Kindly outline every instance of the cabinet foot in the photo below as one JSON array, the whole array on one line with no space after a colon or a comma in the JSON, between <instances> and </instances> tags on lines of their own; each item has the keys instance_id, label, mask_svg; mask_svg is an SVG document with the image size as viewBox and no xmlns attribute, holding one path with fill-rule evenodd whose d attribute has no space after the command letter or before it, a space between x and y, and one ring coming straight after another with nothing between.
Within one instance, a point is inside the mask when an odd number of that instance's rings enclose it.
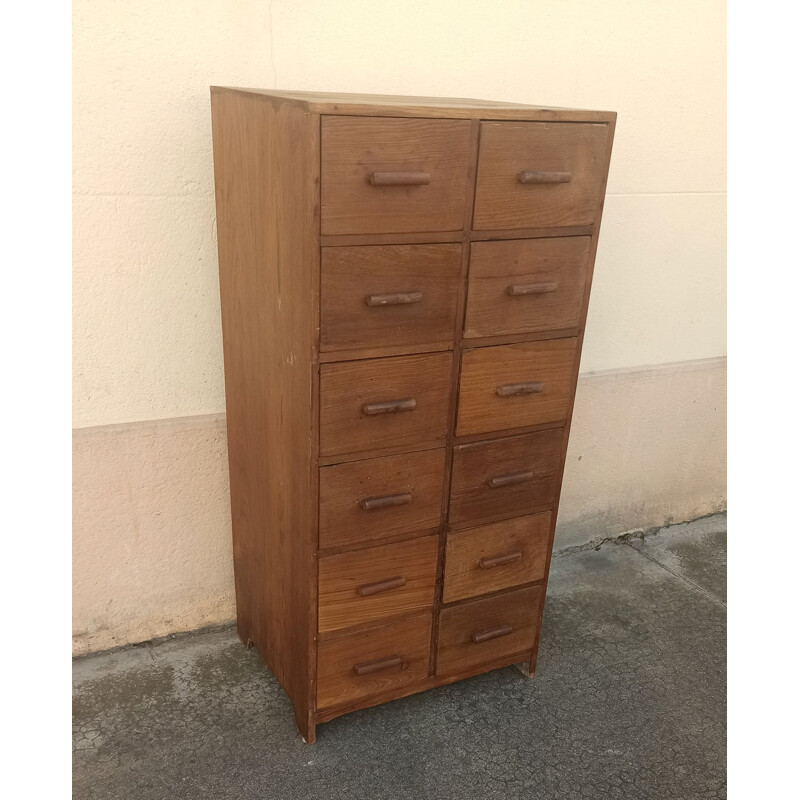
<instances>
[{"instance_id":1,"label":"cabinet foot","mask_svg":"<svg viewBox=\"0 0 800 800\"><path fill-rule=\"evenodd\" d=\"M295 719L298 730L303 740L307 744L314 744L316 740L316 725L311 714L302 715L298 714L295 714Z\"/></svg>"},{"instance_id":2,"label":"cabinet foot","mask_svg":"<svg viewBox=\"0 0 800 800\"><path fill-rule=\"evenodd\" d=\"M529 679L533 677L534 673L534 669L531 667L529 662L515 663L514 665L517 669L524 677Z\"/></svg>"}]
</instances>

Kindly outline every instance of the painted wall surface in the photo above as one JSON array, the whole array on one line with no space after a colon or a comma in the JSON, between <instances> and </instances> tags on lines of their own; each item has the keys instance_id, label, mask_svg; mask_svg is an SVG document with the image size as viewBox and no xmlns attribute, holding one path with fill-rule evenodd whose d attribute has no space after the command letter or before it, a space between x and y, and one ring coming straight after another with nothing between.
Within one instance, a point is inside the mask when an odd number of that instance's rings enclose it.
<instances>
[{"instance_id":1,"label":"painted wall surface","mask_svg":"<svg viewBox=\"0 0 800 800\"><path fill-rule=\"evenodd\" d=\"M199 479L207 482L200 494L226 493L224 458L193 475L179 467L171 476L154 472L143 443L133 444L128 431L150 438L156 462L177 445L163 426L125 428L131 423L220 414L224 409L208 86L213 84L297 89L474 97L528 103L616 110L619 116L582 365L583 373L713 359L725 354L724 2L629 0L459 0L384 2L380 0L172 0L168 3L151 0L74 0L74 421L77 447L99 448L95 427L109 425L107 474L76 458L76 631L83 636L103 608L130 606L128 623L112 615L108 624L139 638L203 624L231 601L227 513L198 508L193 537L186 539L189 516L164 514L151 552L139 538L141 563L121 565L114 583L96 575L105 554L125 552L137 513L169 505ZM643 519L654 509L681 506L670 428L645 414L658 429L639 439L612 439L616 460L641 458L656 486L673 486L674 494L642 499ZM196 578L143 580L159 571L162 546ZM568 502L589 517L604 501L566 488L562 519ZM679 430L694 429L697 404L680 408L670 418ZM714 496L724 491L724 463L712 461ZM647 456L642 442L665 448ZM577 415L574 436L593 437L592 430L579 431ZM615 497L622 485L602 486ZM104 502L109 516L96 515Z\"/></svg>"},{"instance_id":2,"label":"painted wall surface","mask_svg":"<svg viewBox=\"0 0 800 800\"><path fill-rule=\"evenodd\" d=\"M587 371L719 356L724 350L724 2L642 0L519 0L416 2L276 0L134 0L110 2L75 0L74 73L75 423L76 427L219 412L224 408L208 87L212 84L319 90L477 97L517 102L616 110L619 115L583 363Z\"/></svg>"},{"instance_id":3,"label":"painted wall surface","mask_svg":"<svg viewBox=\"0 0 800 800\"><path fill-rule=\"evenodd\" d=\"M73 458L76 481L74 508L74 653L85 653L233 620L235 614L224 414L218 414L172 420L123 424L75 430ZM644 370L622 370L584 376L579 383L555 545L559 550L636 529L693 519L725 508L725 359L708 359Z\"/></svg>"}]
</instances>

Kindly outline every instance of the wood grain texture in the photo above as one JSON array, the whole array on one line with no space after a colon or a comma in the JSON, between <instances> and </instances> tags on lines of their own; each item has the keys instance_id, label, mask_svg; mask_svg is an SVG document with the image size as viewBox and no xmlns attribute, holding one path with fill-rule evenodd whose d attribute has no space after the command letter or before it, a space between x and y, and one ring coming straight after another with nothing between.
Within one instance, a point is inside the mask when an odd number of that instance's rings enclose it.
<instances>
[{"instance_id":1,"label":"wood grain texture","mask_svg":"<svg viewBox=\"0 0 800 800\"><path fill-rule=\"evenodd\" d=\"M320 236L320 244L325 247L348 247L360 245L370 246L387 245L414 244L462 243L462 231L446 231L442 232L426 232L367 234L345 234Z\"/></svg>"},{"instance_id":2,"label":"wood grain texture","mask_svg":"<svg viewBox=\"0 0 800 800\"><path fill-rule=\"evenodd\" d=\"M378 620L431 609L433 604L438 547L438 536L428 536L422 538L319 558L319 633L326 633ZM403 583L394 588L367 594L359 593L359 589L402 577Z\"/></svg>"},{"instance_id":3,"label":"wood grain texture","mask_svg":"<svg viewBox=\"0 0 800 800\"><path fill-rule=\"evenodd\" d=\"M446 674L500 658L505 654L514 653L533 645L536 634L543 591L541 586L534 586L487 598L480 599L455 606L442 608L439 620L439 642L437 656L437 675ZM505 635L490 637L486 635L499 629L510 629Z\"/></svg>"},{"instance_id":4,"label":"wood grain texture","mask_svg":"<svg viewBox=\"0 0 800 800\"><path fill-rule=\"evenodd\" d=\"M469 260L469 240L468 233L474 199L475 178L477 167L479 124L478 120L471 120L470 125L470 143L462 235L462 261L458 292L456 320L454 335L454 348L456 353L460 347L463 327L463 318L466 301L466 278ZM452 470L452 460L460 366L460 357L454 360L451 378L451 399L448 417L446 472L445 484L449 487ZM430 644L431 650L431 675L435 673L435 663L438 634L438 617L442 602L442 592L445 546L445 537L440 534L434 606L434 625ZM446 513L447 494L443 498L443 517Z\"/></svg>"},{"instance_id":5,"label":"wood grain texture","mask_svg":"<svg viewBox=\"0 0 800 800\"><path fill-rule=\"evenodd\" d=\"M591 121L608 122L617 118L614 112L529 105L499 101L464 98L449 98L418 96L292 91L236 87L226 87L227 91L264 96L277 106L292 105L301 110L313 113L359 116L418 117L465 119L526 119L548 121Z\"/></svg>"},{"instance_id":6,"label":"wood grain texture","mask_svg":"<svg viewBox=\"0 0 800 800\"><path fill-rule=\"evenodd\" d=\"M599 228L602 215L615 130L615 116L609 123L605 151L603 161L604 165L601 179L600 198L597 214L596 225L589 256L589 274L586 282L581 314L580 327L581 331L578 338L578 357L575 364L572 378L570 399L560 466L558 474L558 482L556 496L553 508L553 521L551 525L546 568L543 590L546 591L553 548L557 516L563 482L563 477L577 385L580 358L585 332L595 260L598 244ZM528 663L529 665L528 674L532 677L535 670L541 633L542 605L539 612L539 622L537 633Z\"/></svg>"},{"instance_id":7,"label":"wood grain texture","mask_svg":"<svg viewBox=\"0 0 800 800\"><path fill-rule=\"evenodd\" d=\"M447 533L443 601L447 603L466 598L485 594L544 579L551 518L551 512L516 518L462 531Z\"/></svg>"},{"instance_id":8,"label":"wood grain texture","mask_svg":"<svg viewBox=\"0 0 800 800\"><path fill-rule=\"evenodd\" d=\"M461 263L461 244L456 244L370 246L322 248L321 305L321 351L327 351L371 347L407 346L441 344L446 348L452 347ZM392 296L404 293L417 295L400 299Z\"/></svg>"},{"instance_id":9,"label":"wood grain texture","mask_svg":"<svg viewBox=\"0 0 800 800\"><path fill-rule=\"evenodd\" d=\"M332 548L361 542L368 543L384 538L437 528L441 523L445 460L445 449L438 449L322 467L320 471L320 501L319 548ZM365 510L363 503L369 499L405 494L410 496L409 503Z\"/></svg>"},{"instance_id":10,"label":"wood grain texture","mask_svg":"<svg viewBox=\"0 0 800 800\"><path fill-rule=\"evenodd\" d=\"M474 525L483 522L531 513L549 508L555 499L564 436L563 429L551 429L525 435L461 445L454 447L453 470L448 519L452 526ZM531 473L530 480L497 486L490 485L493 479L520 473Z\"/></svg>"},{"instance_id":11,"label":"wood grain texture","mask_svg":"<svg viewBox=\"0 0 800 800\"><path fill-rule=\"evenodd\" d=\"M592 236L594 229L594 225L586 225L582 226L565 226L544 228L540 227L532 228L522 228L506 230L492 230L470 231L470 241L489 241L513 239L546 238L573 236Z\"/></svg>"},{"instance_id":12,"label":"wood grain texture","mask_svg":"<svg viewBox=\"0 0 800 800\"><path fill-rule=\"evenodd\" d=\"M577 358L577 339L569 338L466 350L462 354L457 427L457 435L463 436L552 422L561 424L566 418L573 388L571 380ZM504 388L525 383L542 384L542 390L535 393L504 394Z\"/></svg>"},{"instance_id":13,"label":"wood grain texture","mask_svg":"<svg viewBox=\"0 0 800 800\"><path fill-rule=\"evenodd\" d=\"M462 669L443 675L430 675L425 679L410 685L384 691L359 698L355 700L318 710L315 716L316 723L322 723L356 710L381 704L416 693L426 691L430 689L451 684L460 680L492 670L520 663L529 657L531 651L527 648L517 653L507 653L489 662L484 662L477 665L467 665Z\"/></svg>"},{"instance_id":14,"label":"wood grain texture","mask_svg":"<svg viewBox=\"0 0 800 800\"><path fill-rule=\"evenodd\" d=\"M254 643L293 702L297 724L306 741L314 741L313 700L316 588L313 577L317 516L316 320L319 290L318 209L319 118L291 107L278 110L259 97L213 90L211 98L231 500L238 629L242 641Z\"/></svg>"},{"instance_id":15,"label":"wood grain texture","mask_svg":"<svg viewBox=\"0 0 800 800\"><path fill-rule=\"evenodd\" d=\"M320 363L327 363L362 360L370 358L429 353L447 350L449 346L449 342L436 342L419 345L402 345L383 347L373 347L357 348L345 351L341 350L332 352L321 352L319 357Z\"/></svg>"},{"instance_id":16,"label":"wood grain texture","mask_svg":"<svg viewBox=\"0 0 800 800\"><path fill-rule=\"evenodd\" d=\"M432 619L430 613L417 617L388 624L366 631L320 642L319 646L317 696L317 706L321 709L386 692L400 690L427 679L429 663L429 647ZM398 657L399 664L358 675L355 666L377 664L382 660Z\"/></svg>"},{"instance_id":17,"label":"wood grain texture","mask_svg":"<svg viewBox=\"0 0 800 800\"><path fill-rule=\"evenodd\" d=\"M478 337L462 340L462 349L469 349L530 341L539 341L577 337L580 332L577 328L560 329L527 333L507 334L484 337Z\"/></svg>"},{"instance_id":18,"label":"wood grain texture","mask_svg":"<svg viewBox=\"0 0 800 800\"><path fill-rule=\"evenodd\" d=\"M337 117L324 117L322 123L322 172L321 195L323 234L344 234L458 230L462 227L470 126L468 121ZM423 185L373 185L369 176L376 171L426 172L431 179Z\"/></svg>"},{"instance_id":19,"label":"wood grain texture","mask_svg":"<svg viewBox=\"0 0 800 800\"><path fill-rule=\"evenodd\" d=\"M325 364L320 367L320 450L325 456L391 446L406 447L416 444L434 445L445 440L447 429L447 413L450 404L452 352L436 354ZM364 414L364 406L402 400L414 400L416 404L413 410L379 414Z\"/></svg>"},{"instance_id":20,"label":"wood grain texture","mask_svg":"<svg viewBox=\"0 0 800 800\"><path fill-rule=\"evenodd\" d=\"M589 225L594 222L600 202L601 188L606 164L604 158L608 128L606 124L558 124L527 122L483 122L481 126L481 138L473 226L476 230L491 229ZM544 171L570 173L569 182L522 184L518 176L524 171Z\"/></svg>"},{"instance_id":21,"label":"wood grain texture","mask_svg":"<svg viewBox=\"0 0 800 800\"><path fill-rule=\"evenodd\" d=\"M476 242L471 245L468 297L464 334L468 338L575 328L579 322L588 266L588 257L591 241L588 236L489 242Z\"/></svg>"}]
</instances>

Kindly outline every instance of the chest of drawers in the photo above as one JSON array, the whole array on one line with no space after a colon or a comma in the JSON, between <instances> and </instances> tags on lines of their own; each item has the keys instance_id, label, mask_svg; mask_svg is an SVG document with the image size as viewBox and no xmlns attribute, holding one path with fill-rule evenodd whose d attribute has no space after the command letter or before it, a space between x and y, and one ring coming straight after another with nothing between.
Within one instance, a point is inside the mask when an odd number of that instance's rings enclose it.
<instances>
[{"instance_id":1,"label":"chest of drawers","mask_svg":"<svg viewBox=\"0 0 800 800\"><path fill-rule=\"evenodd\" d=\"M314 742L317 725L342 714L517 662L533 672L616 114L466 100L275 92L212 87L211 95L238 635L257 648L291 698L298 727L306 742Z\"/></svg>"}]
</instances>

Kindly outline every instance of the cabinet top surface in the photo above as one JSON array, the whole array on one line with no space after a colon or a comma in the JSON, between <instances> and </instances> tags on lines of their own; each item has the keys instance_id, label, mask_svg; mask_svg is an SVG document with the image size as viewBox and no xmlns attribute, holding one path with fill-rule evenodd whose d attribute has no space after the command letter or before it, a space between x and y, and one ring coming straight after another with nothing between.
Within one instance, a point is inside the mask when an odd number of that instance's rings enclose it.
<instances>
[{"instance_id":1,"label":"cabinet top surface","mask_svg":"<svg viewBox=\"0 0 800 800\"><path fill-rule=\"evenodd\" d=\"M420 116L448 118L515 120L613 122L616 117L616 112L538 106L507 102L464 98L449 98L391 95L356 94L277 90L212 86L211 93L229 92L257 96L277 104L288 103L310 113L324 114L378 116Z\"/></svg>"}]
</instances>

